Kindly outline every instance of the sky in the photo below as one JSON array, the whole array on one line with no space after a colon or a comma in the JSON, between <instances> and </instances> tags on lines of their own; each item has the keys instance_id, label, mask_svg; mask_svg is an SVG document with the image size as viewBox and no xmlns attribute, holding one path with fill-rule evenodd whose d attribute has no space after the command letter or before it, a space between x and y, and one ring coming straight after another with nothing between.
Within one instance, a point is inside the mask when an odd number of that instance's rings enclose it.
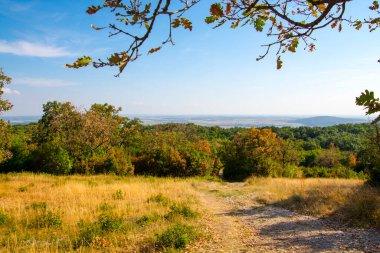
<instances>
[{"instance_id":1,"label":"sky","mask_svg":"<svg viewBox=\"0 0 380 253\"><path fill-rule=\"evenodd\" d=\"M69 69L64 66L82 55L90 55L96 58L105 57L129 44L127 38L120 36L108 38L108 31L94 31L90 24L100 27L107 25L111 19L108 12L90 16L85 13L86 6L100 4L102 1L52 0L0 0L0 67L14 80L5 90L5 95L15 106L4 116L41 115L43 104L49 101L70 101L80 108L87 108L94 103L107 103L124 108L122 114L199 115L364 115L363 109L355 105L355 98L366 89L372 90L380 96L380 64L376 62L380 57L380 30L371 33L364 29L360 31L345 26L341 32L329 29L315 33L317 50L311 53L299 49L297 53L288 53L282 57L284 64L282 70L277 70L274 51L262 61L256 62L256 57L265 51L260 45L268 41L265 34L256 32L252 26L233 30L226 27L215 29L204 23L211 1L203 1L186 14L193 22L193 32L185 31L181 28L174 30L175 46L167 46L155 54L142 56L139 60L130 64L119 78L114 77L118 69L110 68L95 69L91 68ZM370 0L356 0L348 3L348 16L363 18L369 15ZM152 35L147 47L156 47L166 38L167 26L160 26Z\"/></svg>"}]
</instances>

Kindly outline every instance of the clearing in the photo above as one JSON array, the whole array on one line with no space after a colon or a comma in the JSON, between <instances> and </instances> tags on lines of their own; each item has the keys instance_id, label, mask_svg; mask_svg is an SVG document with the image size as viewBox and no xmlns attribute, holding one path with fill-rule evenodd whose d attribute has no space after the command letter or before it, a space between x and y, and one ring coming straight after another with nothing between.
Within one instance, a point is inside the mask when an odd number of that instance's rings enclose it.
<instances>
[{"instance_id":1,"label":"clearing","mask_svg":"<svg viewBox=\"0 0 380 253\"><path fill-rule=\"evenodd\" d=\"M97 176L58 176L23 174L0 175L0 252L159 252L163 251L208 252L380 252L380 233L375 229L380 227L380 195L377 189L367 187L359 180L327 179L286 179L252 178L243 183L227 183L196 178L182 179L172 178Z\"/></svg>"}]
</instances>

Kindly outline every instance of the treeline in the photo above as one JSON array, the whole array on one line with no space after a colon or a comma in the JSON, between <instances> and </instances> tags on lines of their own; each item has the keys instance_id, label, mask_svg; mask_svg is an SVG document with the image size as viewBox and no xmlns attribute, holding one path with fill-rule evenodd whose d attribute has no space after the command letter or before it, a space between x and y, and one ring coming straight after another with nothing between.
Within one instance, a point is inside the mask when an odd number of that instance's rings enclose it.
<instances>
[{"instance_id":1,"label":"treeline","mask_svg":"<svg viewBox=\"0 0 380 253\"><path fill-rule=\"evenodd\" d=\"M376 178L379 159L374 127L367 124L349 124L330 127L301 127L295 128L285 127L253 128L249 129L239 128L204 127L191 124L168 124L145 126L137 119L131 120L120 115L121 109L107 104L94 104L87 110L79 110L69 102L61 103L54 101L43 105L43 115L37 124L12 126L3 141L5 155L0 164L0 172L14 172L27 171L48 173L60 175L77 173L84 174L112 173L119 175L145 175L182 177L193 176L216 176L222 171L225 178L232 180L242 180L252 175L279 177L333 177L356 178Z\"/></svg>"}]
</instances>

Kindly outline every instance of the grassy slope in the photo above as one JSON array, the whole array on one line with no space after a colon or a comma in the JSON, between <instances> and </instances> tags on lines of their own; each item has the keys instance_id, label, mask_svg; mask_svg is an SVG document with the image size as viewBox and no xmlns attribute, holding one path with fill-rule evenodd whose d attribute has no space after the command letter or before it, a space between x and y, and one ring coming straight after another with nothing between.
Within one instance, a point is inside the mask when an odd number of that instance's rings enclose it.
<instances>
[{"instance_id":1,"label":"grassy slope","mask_svg":"<svg viewBox=\"0 0 380 253\"><path fill-rule=\"evenodd\" d=\"M196 195L189 181L183 180L133 177L127 178L108 176L79 176L59 177L43 175L18 174L14 175L0 175L0 247L8 251L16 252L20 251L35 252L46 251L50 252L61 251L110 251L135 252L141 250L150 250L169 245L157 245L162 238L156 235L162 233L171 226L183 223L199 227L198 221L202 218L193 210L198 210ZM193 235L189 235L183 240L192 239ZM183 227L177 226L182 232ZM177 208L172 208L175 203Z\"/></svg>"},{"instance_id":2,"label":"grassy slope","mask_svg":"<svg viewBox=\"0 0 380 253\"><path fill-rule=\"evenodd\" d=\"M291 179L251 178L244 184L234 184L211 182L201 179L183 179L103 176L74 176L60 177L44 175L16 174L12 175L0 175L0 247L7 252L67 252L71 251L88 252L112 252L161 251L171 247L182 247L200 235L199 231L208 231L205 240L215 241L210 232L215 224L215 217L209 217L209 201L200 201L201 192L215 194L221 199L237 197L239 201L258 202L265 204L274 204L306 214L323 217L332 217L356 226L373 227L380 227L380 196L378 190L365 186L364 181L358 180L330 179ZM195 244L202 249L202 240Z\"/></svg>"}]
</instances>

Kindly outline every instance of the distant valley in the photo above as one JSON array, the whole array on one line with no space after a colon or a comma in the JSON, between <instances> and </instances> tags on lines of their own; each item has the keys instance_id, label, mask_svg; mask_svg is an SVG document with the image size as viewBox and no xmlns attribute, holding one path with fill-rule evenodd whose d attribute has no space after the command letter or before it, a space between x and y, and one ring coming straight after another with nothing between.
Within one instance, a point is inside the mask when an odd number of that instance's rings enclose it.
<instances>
[{"instance_id":1,"label":"distant valley","mask_svg":"<svg viewBox=\"0 0 380 253\"><path fill-rule=\"evenodd\" d=\"M152 125L170 123L183 123L185 124L190 123L203 126L219 126L224 128L239 127L255 127L274 126L283 127L288 126L292 127L307 126L317 126L321 127L342 124L353 123L351 124L366 123L370 121L363 117L345 117L323 116L310 117L288 116L235 116L211 115L207 116L203 115L125 115L131 119L138 118L146 125ZM39 120L40 116L5 116L1 118L9 121L12 125L33 123Z\"/></svg>"}]
</instances>

